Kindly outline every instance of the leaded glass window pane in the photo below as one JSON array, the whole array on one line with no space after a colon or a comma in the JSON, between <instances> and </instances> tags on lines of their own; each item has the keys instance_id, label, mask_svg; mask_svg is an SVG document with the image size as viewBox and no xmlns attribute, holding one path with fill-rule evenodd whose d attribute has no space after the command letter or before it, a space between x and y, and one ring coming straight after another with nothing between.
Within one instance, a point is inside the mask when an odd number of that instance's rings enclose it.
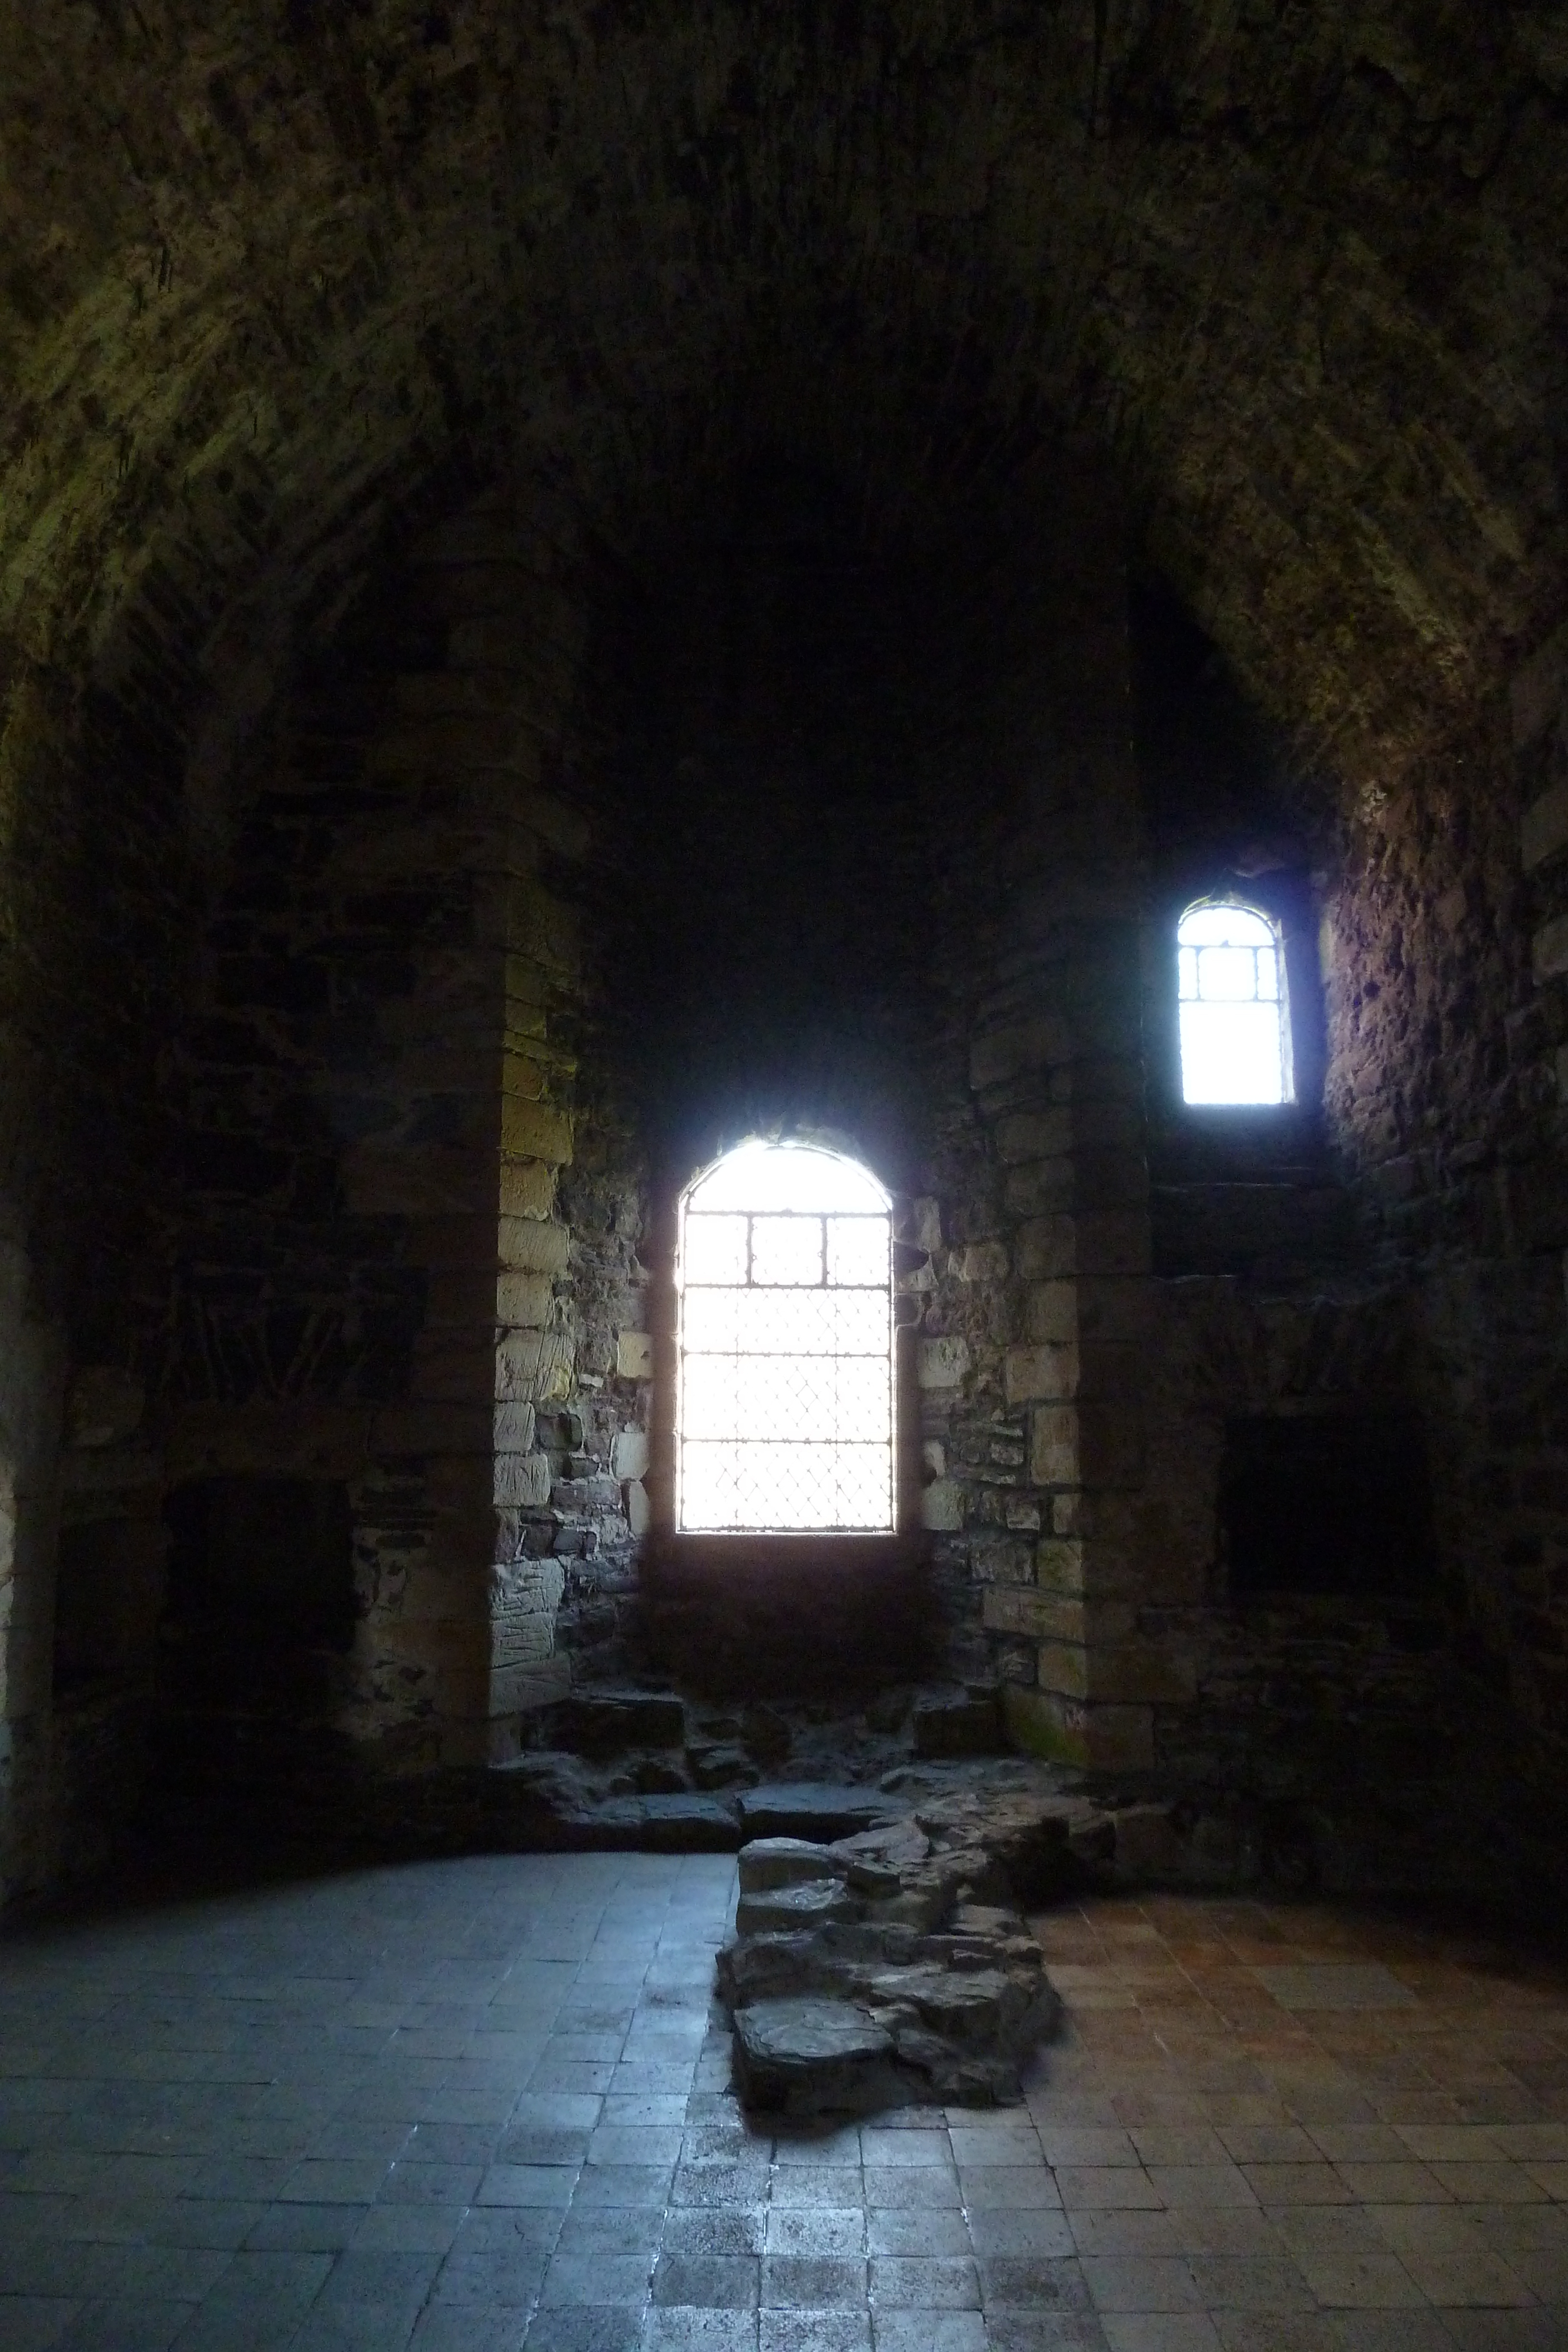
<instances>
[{"instance_id":1,"label":"leaded glass window pane","mask_svg":"<svg viewBox=\"0 0 1568 2352\"><path fill-rule=\"evenodd\" d=\"M1290 1034L1280 935L1274 923L1258 909L1230 904L1189 907L1177 928L1178 1014L1183 1097L1188 1104L1280 1104L1292 1099Z\"/></svg>"},{"instance_id":2,"label":"leaded glass window pane","mask_svg":"<svg viewBox=\"0 0 1568 2352\"><path fill-rule=\"evenodd\" d=\"M677 1525L689 1530L891 1530L894 1524L894 1386L890 1208L881 1186L858 1164L818 1147L751 1143L728 1155L690 1188L682 1203L678 1279L680 1308L677 1421Z\"/></svg>"}]
</instances>

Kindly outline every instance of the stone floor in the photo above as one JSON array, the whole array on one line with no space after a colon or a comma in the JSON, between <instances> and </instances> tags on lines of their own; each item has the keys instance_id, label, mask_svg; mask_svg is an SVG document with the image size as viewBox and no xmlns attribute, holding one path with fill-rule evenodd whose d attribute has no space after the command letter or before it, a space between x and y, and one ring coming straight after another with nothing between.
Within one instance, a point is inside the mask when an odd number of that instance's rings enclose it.
<instances>
[{"instance_id":1,"label":"stone floor","mask_svg":"<svg viewBox=\"0 0 1568 2352\"><path fill-rule=\"evenodd\" d=\"M1071 2024L1040 2063L1027 2110L904 2112L866 2126L773 2137L744 2128L728 2093L727 2038L710 2018L710 1968L735 1891L727 1856L483 1857L324 1875L11 1932L0 1948L0 2352L25 2347L463 2352L1329 2352L1568 2346L1568 1993L1560 1979L1469 1940L1339 1910L1189 1899L1098 1901L1039 1922Z\"/></svg>"}]
</instances>

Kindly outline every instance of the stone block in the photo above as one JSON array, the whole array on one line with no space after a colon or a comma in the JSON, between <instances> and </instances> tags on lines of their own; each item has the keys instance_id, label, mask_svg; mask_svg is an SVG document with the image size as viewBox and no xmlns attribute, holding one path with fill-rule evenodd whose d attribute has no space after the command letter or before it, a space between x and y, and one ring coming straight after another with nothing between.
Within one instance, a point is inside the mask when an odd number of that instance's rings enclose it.
<instances>
[{"instance_id":1,"label":"stone block","mask_svg":"<svg viewBox=\"0 0 1568 2352\"><path fill-rule=\"evenodd\" d=\"M1080 1765L1087 1762L1087 1743L1079 1710L1065 1710L1057 1696L1015 1683L1008 1683L1002 1692L1004 1727L1009 1740L1017 1749L1051 1760Z\"/></svg>"},{"instance_id":2,"label":"stone block","mask_svg":"<svg viewBox=\"0 0 1568 2352\"><path fill-rule=\"evenodd\" d=\"M537 1417L535 1405L529 1401L511 1401L494 1405L492 1415L492 1443L496 1452L529 1453L534 1447Z\"/></svg>"},{"instance_id":3,"label":"stone block","mask_svg":"<svg viewBox=\"0 0 1568 2352\"><path fill-rule=\"evenodd\" d=\"M772 1782L741 1792L737 1801L742 1827L747 1838L787 1837L824 1843L879 1828L899 1816L904 1809L874 1789L813 1782Z\"/></svg>"},{"instance_id":4,"label":"stone block","mask_svg":"<svg viewBox=\"0 0 1568 2352\"><path fill-rule=\"evenodd\" d=\"M565 1272L569 1262L571 1236L569 1227L538 1218L503 1214L498 1219L494 1242L494 1254L503 1267L512 1271L554 1276Z\"/></svg>"},{"instance_id":5,"label":"stone block","mask_svg":"<svg viewBox=\"0 0 1568 2352\"><path fill-rule=\"evenodd\" d=\"M1040 1539L1035 1548L1036 1578L1041 1591L1082 1596L1085 1589L1085 1544L1080 1537L1053 1535Z\"/></svg>"},{"instance_id":6,"label":"stone block","mask_svg":"<svg viewBox=\"0 0 1568 2352\"><path fill-rule=\"evenodd\" d=\"M958 1532L964 1524L964 1492L956 1481L946 1478L938 1478L924 1488L921 1496L921 1524L931 1532Z\"/></svg>"},{"instance_id":7,"label":"stone block","mask_svg":"<svg viewBox=\"0 0 1568 2352\"><path fill-rule=\"evenodd\" d=\"M939 1202L930 1196L918 1196L910 1202L909 1236L915 1247L929 1252L941 1248L943 1242Z\"/></svg>"},{"instance_id":8,"label":"stone block","mask_svg":"<svg viewBox=\"0 0 1568 2352\"><path fill-rule=\"evenodd\" d=\"M996 1239L970 1244L954 1254L951 1270L957 1278L967 1284L1005 1280L1009 1271L1009 1255L1006 1244Z\"/></svg>"},{"instance_id":9,"label":"stone block","mask_svg":"<svg viewBox=\"0 0 1568 2352\"><path fill-rule=\"evenodd\" d=\"M1004 1360L1004 1391L1009 1405L1072 1397L1077 1392L1080 1378L1079 1352L1075 1342L1063 1345L1015 1346L1007 1349Z\"/></svg>"},{"instance_id":10,"label":"stone block","mask_svg":"<svg viewBox=\"0 0 1568 2352\"><path fill-rule=\"evenodd\" d=\"M1074 1114L1069 1108L1060 1107L1047 1109L1009 1114L997 1120L994 1134L998 1157L1007 1166L1060 1158L1071 1152L1074 1141Z\"/></svg>"},{"instance_id":11,"label":"stone block","mask_svg":"<svg viewBox=\"0 0 1568 2352\"><path fill-rule=\"evenodd\" d=\"M622 1331L617 1335L615 1366L617 1377L636 1381L651 1379L653 1371L653 1343L649 1333L635 1331Z\"/></svg>"},{"instance_id":12,"label":"stone block","mask_svg":"<svg viewBox=\"0 0 1568 2352\"><path fill-rule=\"evenodd\" d=\"M641 1480L648 1468L649 1446L646 1431L636 1428L626 1428L616 1433L612 1444L611 1465L614 1477L623 1480Z\"/></svg>"},{"instance_id":13,"label":"stone block","mask_svg":"<svg viewBox=\"0 0 1568 2352\"><path fill-rule=\"evenodd\" d=\"M1077 1486L1081 1482L1079 1418L1075 1405L1038 1408L1031 1416L1029 1466L1030 1482L1037 1486Z\"/></svg>"},{"instance_id":14,"label":"stone block","mask_svg":"<svg viewBox=\"0 0 1568 2352\"><path fill-rule=\"evenodd\" d=\"M507 1333L494 1351L494 1394L502 1401L530 1401L539 1404L559 1401L571 1391L572 1349L570 1338L563 1332L521 1329Z\"/></svg>"},{"instance_id":15,"label":"stone block","mask_svg":"<svg viewBox=\"0 0 1568 2352\"><path fill-rule=\"evenodd\" d=\"M518 1612L542 1614L552 1621L564 1592L564 1571L559 1562L552 1559L512 1559L492 1570L489 1580L493 1627Z\"/></svg>"},{"instance_id":16,"label":"stone block","mask_svg":"<svg viewBox=\"0 0 1568 2352\"><path fill-rule=\"evenodd\" d=\"M554 1208L556 1179L554 1165L544 1160L509 1158L499 1163L497 1200L504 1232L508 1219L529 1220L549 1219Z\"/></svg>"},{"instance_id":17,"label":"stone block","mask_svg":"<svg viewBox=\"0 0 1568 2352\"><path fill-rule=\"evenodd\" d=\"M495 1278L493 1288L493 1312L497 1321L510 1326L540 1328L548 1325L551 1318L554 1292L551 1278L537 1273L507 1269Z\"/></svg>"},{"instance_id":18,"label":"stone block","mask_svg":"<svg viewBox=\"0 0 1568 2352\"><path fill-rule=\"evenodd\" d=\"M1091 1688L1090 1654L1081 1643L1057 1640L1041 1643L1038 1654L1038 1679L1040 1689L1082 1700L1088 1699Z\"/></svg>"},{"instance_id":19,"label":"stone block","mask_svg":"<svg viewBox=\"0 0 1568 2352\"><path fill-rule=\"evenodd\" d=\"M1081 1598L1069 1591L993 1585L987 1588L983 1601L983 1622L988 1632L1018 1636L1032 1642L1082 1639L1083 1625L1083 1605Z\"/></svg>"},{"instance_id":20,"label":"stone block","mask_svg":"<svg viewBox=\"0 0 1568 2352\"><path fill-rule=\"evenodd\" d=\"M1033 1582L1033 1547L1026 1534L987 1532L975 1535L967 1547L970 1574L975 1583L1025 1586Z\"/></svg>"},{"instance_id":21,"label":"stone block","mask_svg":"<svg viewBox=\"0 0 1568 2352\"><path fill-rule=\"evenodd\" d=\"M1004 1202L1009 1213L1022 1219L1059 1218L1072 1209L1077 1191L1075 1163L1071 1154L1031 1161L1009 1169L1004 1188Z\"/></svg>"},{"instance_id":22,"label":"stone block","mask_svg":"<svg viewBox=\"0 0 1568 2352\"><path fill-rule=\"evenodd\" d=\"M549 1503L551 1483L549 1456L541 1453L497 1454L494 1458L493 1499L497 1507L512 1508L541 1507Z\"/></svg>"},{"instance_id":23,"label":"stone block","mask_svg":"<svg viewBox=\"0 0 1568 2352\"><path fill-rule=\"evenodd\" d=\"M519 1100L538 1102L543 1100L547 1091L548 1078L546 1070L533 1055L509 1047L502 1051L499 1066L500 1083L503 1093L517 1097Z\"/></svg>"},{"instance_id":24,"label":"stone block","mask_svg":"<svg viewBox=\"0 0 1568 2352\"><path fill-rule=\"evenodd\" d=\"M847 2000L811 1996L758 2000L735 2012L735 2069L743 2099L755 2109L806 2114L834 2111L854 2112L867 2104L869 2084L879 2084L894 2056L894 2040L864 2010Z\"/></svg>"},{"instance_id":25,"label":"stone block","mask_svg":"<svg viewBox=\"0 0 1568 2352\"><path fill-rule=\"evenodd\" d=\"M1018 1270L1027 1280L1046 1281L1078 1276L1133 1276L1147 1273L1151 1260L1150 1232L1147 1213L1134 1211L1085 1211L1031 1219L1020 1227L1016 1241Z\"/></svg>"},{"instance_id":26,"label":"stone block","mask_svg":"<svg viewBox=\"0 0 1568 2352\"><path fill-rule=\"evenodd\" d=\"M1003 1696L1009 1732L1016 1746L1043 1757L1106 1770L1151 1770L1154 1763L1153 1718L1148 1707L1099 1705L1069 1692L1009 1685Z\"/></svg>"},{"instance_id":27,"label":"stone block","mask_svg":"<svg viewBox=\"0 0 1568 2352\"><path fill-rule=\"evenodd\" d=\"M942 1337L922 1340L919 1344L917 1369L918 1386L925 1391L954 1389L962 1385L969 1366L969 1352L967 1342L960 1337Z\"/></svg>"},{"instance_id":28,"label":"stone block","mask_svg":"<svg viewBox=\"0 0 1568 2352\"><path fill-rule=\"evenodd\" d=\"M1532 968L1535 980L1540 984L1568 972L1568 913L1556 917L1539 929L1534 934L1531 945Z\"/></svg>"},{"instance_id":29,"label":"stone block","mask_svg":"<svg viewBox=\"0 0 1568 2352\"><path fill-rule=\"evenodd\" d=\"M627 1483L624 1506L629 1528L632 1538L640 1538L647 1534L652 1525L653 1517L651 1502L644 1484L640 1480L633 1480Z\"/></svg>"},{"instance_id":30,"label":"stone block","mask_svg":"<svg viewBox=\"0 0 1568 2352\"><path fill-rule=\"evenodd\" d=\"M800 1885L842 1883L850 1871L847 1860L821 1843L789 1835L754 1837L740 1847L737 1859L739 1885L742 1895L752 1895Z\"/></svg>"},{"instance_id":31,"label":"stone block","mask_svg":"<svg viewBox=\"0 0 1568 2352\"><path fill-rule=\"evenodd\" d=\"M1077 1271L1077 1243L1079 1220L1067 1213L1030 1219L1019 1226L1015 1240L1017 1272L1029 1282L1052 1282L1072 1276Z\"/></svg>"},{"instance_id":32,"label":"stone block","mask_svg":"<svg viewBox=\"0 0 1568 2352\"><path fill-rule=\"evenodd\" d=\"M500 958L507 1030L521 1034L536 1034L542 1037L548 1030L548 1008L553 1000L552 976L533 955L518 952L515 948L504 950ZM494 1000L486 995L486 1012L490 1011ZM538 1024L530 1028L530 1019Z\"/></svg>"},{"instance_id":33,"label":"stone block","mask_svg":"<svg viewBox=\"0 0 1568 2352\"><path fill-rule=\"evenodd\" d=\"M576 980L580 959L578 919L573 909L547 892L532 877L510 874L482 877L474 893L474 923L476 937L483 946L521 957L559 980ZM508 993L512 968L508 960Z\"/></svg>"},{"instance_id":34,"label":"stone block","mask_svg":"<svg viewBox=\"0 0 1568 2352\"><path fill-rule=\"evenodd\" d=\"M488 1678L487 1711L496 1716L533 1712L559 1702L570 1690L570 1663L566 1657L549 1657L537 1661L493 1669Z\"/></svg>"},{"instance_id":35,"label":"stone block","mask_svg":"<svg viewBox=\"0 0 1568 2352\"><path fill-rule=\"evenodd\" d=\"M1024 1304L1026 1337L1031 1341L1068 1346L1077 1340L1079 1327L1079 1293L1077 1284L1068 1279L1034 1282L1026 1288Z\"/></svg>"},{"instance_id":36,"label":"stone block","mask_svg":"<svg viewBox=\"0 0 1568 2352\"><path fill-rule=\"evenodd\" d=\"M555 1655L553 1612L517 1611L492 1620L492 1674L521 1667L534 1669Z\"/></svg>"},{"instance_id":37,"label":"stone block","mask_svg":"<svg viewBox=\"0 0 1568 2352\"><path fill-rule=\"evenodd\" d=\"M530 1159L556 1165L569 1164L572 1157L571 1122L566 1114L549 1106L509 1096L503 1097L500 1114L500 1140L502 1152L508 1158Z\"/></svg>"},{"instance_id":38,"label":"stone block","mask_svg":"<svg viewBox=\"0 0 1568 2352\"><path fill-rule=\"evenodd\" d=\"M975 1040L970 1049L969 1083L977 1090L1007 1084L1021 1076L1035 1073L1069 1059L1071 1035L1065 1019L1054 1014L1041 1016L991 1032Z\"/></svg>"}]
</instances>

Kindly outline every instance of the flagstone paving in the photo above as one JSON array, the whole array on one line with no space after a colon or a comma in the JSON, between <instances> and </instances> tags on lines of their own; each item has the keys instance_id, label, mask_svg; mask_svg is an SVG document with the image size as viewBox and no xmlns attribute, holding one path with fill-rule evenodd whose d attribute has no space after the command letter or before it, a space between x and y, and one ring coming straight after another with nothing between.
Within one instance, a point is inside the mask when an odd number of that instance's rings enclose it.
<instances>
[{"instance_id":1,"label":"flagstone paving","mask_svg":"<svg viewBox=\"0 0 1568 2352\"><path fill-rule=\"evenodd\" d=\"M1485 1941L1366 1911L1182 1897L1094 1900L1037 1920L1069 2021L1033 2070L1027 2105L999 2111L909 2109L857 2125L777 2131L742 2116L729 2087L728 2032L711 2000L712 1960L735 1900L732 1857L484 1856L353 1871L11 1929L0 1948L0 2351L162 2352L1484 2352L1568 2346L1568 1989L1562 1975Z\"/></svg>"}]
</instances>

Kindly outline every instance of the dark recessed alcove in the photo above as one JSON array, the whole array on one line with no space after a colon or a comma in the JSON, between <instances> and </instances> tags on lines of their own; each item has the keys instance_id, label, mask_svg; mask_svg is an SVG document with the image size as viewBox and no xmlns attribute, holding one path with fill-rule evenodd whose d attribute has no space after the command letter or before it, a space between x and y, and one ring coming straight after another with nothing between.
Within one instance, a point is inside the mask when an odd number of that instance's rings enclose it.
<instances>
[{"instance_id":1,"label":"dark recessed alcove","mask_svg":"<svg viewBox=\"0 0 1568 2352\"><path fill-rule=\"evenodd\" d=\"M350 1509L342 1482L230 1475L187 1482L172 1491L166 1511L171 1538L167 1622L185 1632L244 1640L267 1652L304 1647L345 1652L351 1644L354 1624Z\"/></svg>"},{"instance_id":2,"label":"dark recessed alcove","mask_svg":"<svg viewBox=\"0 0 1568 2352\"><path fill-rule=\"evenodd\" d=\"M288 1734L328 1719L337 1701L356 1622L351 1567L351 1517L342 1483L258 1476L221 1476L183 1483L171 1493L164 1511L170 1533L168 1598L162 1628L159 1682L165 1732L187 1759L219 1767L275 1725Z\"/></svg>"},{"instance_id":3,"label":"dark recessed alcove","mask_svg":"<svg viewBox=\"0 0 1568 2352\"><path fill-rule=\"evenodd\" d=\"M650 1663L703 1696L727 1698L852 1699L892 1683L915 1680L933 1670L935 1634L926 1543L919 1535L679 1536L656 1538L645 1547L640 1573L643 1631Z\"/></svg>"},{"instance_id":4,"label":"dark recessed alcove","mask_svg":"<svg viewBox=\"0 0 1568 2352\"><path fill-rule=\"evenodd\" d=\"M1218 1499L1220 1556L1233 1601L1278 1592L1352 1596L1413 1593L1430 1589L1435 1564L1428 1474L1421 1431L1413 1417L1399 1412L1239 1417L1228 1423Z\"/></svg>"}]
</instances>

